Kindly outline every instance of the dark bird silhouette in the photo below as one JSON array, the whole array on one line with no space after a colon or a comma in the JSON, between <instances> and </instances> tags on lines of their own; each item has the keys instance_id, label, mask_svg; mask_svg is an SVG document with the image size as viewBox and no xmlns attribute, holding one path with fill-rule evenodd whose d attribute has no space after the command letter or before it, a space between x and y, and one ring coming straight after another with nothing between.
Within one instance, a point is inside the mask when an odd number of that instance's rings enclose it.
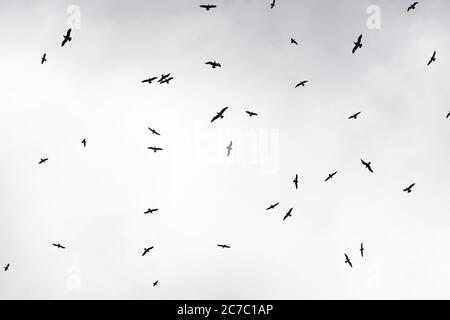
<instances>
[{"instance_id":1,"label":"dark bird silhouette","mask_svg":"<svg viewBox=\"0 0 450 320\"><path fill-rule=\"evenodd\" d=\"M348 263L351 268L352 266L352 264L348 256L346 256L348 255L344 253L346 259L345 263Z\"/></svg>"},{"instance_id":2,"label":"dark bird silhouette","mask_svg":"<svg viewBox=\"0 0 450 320\"><path fill-rule=\"evenodd\" d=\"M271 9L273 9L275 5L275 0L273 0L271 4L270 5Z\"/></svg>"},{"instance_id":3,"label":"dark bird silhouette","mask_svg":"<svg viewBox=\"0 0 450 320\"><path fill-rule=\"evenodd\" d=\"M71 41L72 40L71 35L71 29L69 28L66 34L66 35L63 36L64 38L61 45L63 47L66 43Z\"/></svg>"},{"instance_id":4,"label":"dark bird silhouette","mask_svg":"<svg viewBox=\"0 0 450 320\"><path fill-rule=\"evenodd\" d=\"M334 173L329 174L327 178L326 177L325 182L334 177L335 174L336 176L337 172L336 170Z\"/></svg>"},{"instance_id":5,"label":"dark bird silhouette","mask_svg":"<svg viewBox=\"0 0 450 320\"><path fill-rule=\"evenodd\" d=\"M152 150L156 153L158 151L164 150L162 148L158 147L148 147L148 149Z\"/></svg>"},{"instance_id":6,"label":"dark bird silhouette","mask_svg":"<svg viewBox=\"0 0 450 320\"><path fill-rule=\"evenodd\" d=\"M46 61L47 61L46 57L46 53L44 53L43 57L41 59L41 64L42 64Z\"/></svg>"},{"instance_id":7,"label":"dark bird silhouette","mask_svg":"<svg viewBox=\"0 0 450 320\"><path fill-rule=\"evenodd\" d=\"M223 117L224 112L228 109L228 107L224 107L220 112L216 112L218 113L212 118L211 123L218 119L219 118L223 118L224 116Z\"/></svg>"},{"instance_id":8,"label":"dark bird silhouette","mask_svg":"<svg viewBox=\"0 0 450 320\"><path fill-rule=\"evenodd\" d=\"M355 52L358 48L362 48L362 44L361 42L362 38L362 34L358 37L357 42L354 42L354 46L352 50L352 53L356 53Z\"/></svg>"},{"instance_id":9,"label":"dark bird silhouette","mask_svg":"<svg viewBox=\"0 0 450 320\"><path fill-rule=\"evenodd\" d=\"M349 117L348 119L357 119L358 115L362 112L358 112L354 114Z\"/></svg>"},{"instance_id":10,"label":"dark bird silhouette","mask_svg":"<svg viewBox=\"0 0 450 320\"><path fill-rule=\"evenodd\" d=\"M249 116L250 117L258 115L257 114L257 113L249 111L245 111Z\"/></svg>"},{"instance_id":11,"label":"dark bird silhouette","mask_svg":"<svg viewBox=\"0 0 450 320\"><path fill-rule=\"evenodd\" d=\"M10 264L9 263L4 267L4 271L8 271L9 269Z\"/></svg>"},{"instance_id":12,"label":"dark bird silhouette","mask_svg":"<svg viewBox=\"0 0 450 320\"><path fill-rule=\"evenodd\" d=\"M218 6L214 5L206 4L208 5L200 5L200 7L206 9L206 11L208 11L213 8L215 8Z\"/></svg>"},{"instance_id":13,"label":"dark bird silhouette","mask_svg":"<svg viewBox=\"0 0 450 320\"><path fill-rule=\"evenodd\" d=\"M41 158L39 162L39 164L46 163L44 162L48 161L48 158L43 159Z\"/></svg>"},{"instance_id":14,"label":"dark bird silhouette","mask_svg":"<svg viewBox=\"0 0 450 320\"><path fill-rule=\"evenodd\" d=\"M152 246L148 248L144 248L144 252L143 252L142 256L145 256L148 252L154 248L154 246Z\"/></svg>"},{"instance_id":15,"label":"dark bird silhouette","mask_svg":"<svg viewBox=\"0 0 450 320\"><path fill-rule=\"evenodd\" d=\"M290 208L289 210L285 215L283 219L283 221L287 219L287 218L292 216L291 211L292 213L293 208Z\"/></svg>"},{"instance_id":16,"label":"dark bird silhouette","mask_svg":"<svg viewBox=\"0 0 450 320\"><path fill-rule=\"evenodd\" d=\"M411 185L404 189L403 190L404 192L411 193L412 189L413 186L414 188L415 184L416 183L412 183Z\"/></svg>"},{"instance_id":17,"label":"dark bird silhouette","mask_svg":"<svg viewBox=\"0 0 450 320\"><path fill-rule=\"evenodd\" d=\"M298 45L297 41L293 38L291 38L290 43L293 44Z\"/></svg>"},{"instance_id":18,"label":"dark bird silhouette","mask_svg":"<svg viewBox=\"0 0 450 320\"><path fill-rule=\"evenodd\" d=\"M157 81L160 83L166 79L170 76L170 73L166 74L162 74L159 80Z\"/></svg>"},{"instance_id":19,"label":"dark bird silhouette","mask_svg":"<svg viewBox=\"0 0 450 320\"><path fill-rule=\"evenodd\" d=\"M148 128L153 134L160 135L157 131L149 127Z\"/></svg>"},{"instance_id":20,"label":"dark bird silhouette","mask_svg":"<svg viewBox=\"0 0 450 320\"><path fill-rule=\"evenodd\" d=\"M143 213L145 214L149 214L147 213L153 214L153 212L155 212L159 210L158 208L154 209L149 209L151 208L147 209L148 210Z\"/></svg>"},{"instance_id":21,"label":"dark bird silhouette","mask_svg":"<svg viewBox=\"0 0 450 320\"><path fill-rule=\"evenodd\" d=\"M300 86L303 86L304 88L305 85L308 81L309 80L305 80L300 82L294 87L296 88Z\"/></svg>"},{"instance_id":22,"label":"dark bird silhouette","mask_svg":"<svg viewBox=\"0 0 450 320\"><path fill-rule=\"evenodd\" d=\"M371 166L371 162L365 162L362 158L361 160L362 164L371 172L373 173Z\"/></svg>"},{"instance_id":23,"label":"dark bird silhouette","mask_svg":"<svg viewBox=\"0 0 450 320\"><path fill-rule=\"evenodd\" d=\"M447 114L446 118L447 120L450 116L450 110L448 114Z\"/></svg>"},{"instance_id":24,"label":"dark bird silhouette","mask_svg":"<svg viewBox=\"0 0 450 320\"><path fill-rule=\"evenodd\" d=\"M415 9L417 4L420 2L415 2L409 6L407 10L408 13L409 11Z\"/></svg>"},{"instance_id":25,"label":"dark bird silhouette","mask_svg":"<svg viewBox=\"0 0 450 320\"><path fill-rule=\"evenodd\" d=\"M273 209L280 203L278 202L276 203L271 205L267 208L265 209L268 210Z\"/></svg>"},{"instance_id":26,"label":"dark bird silhouette","mask_svg":"<svg viewBox=\"0 0 450 320\"><path fill-rule=\"evenodd\" d=\"M221 64L216 62L217 61L209 61L204 64L208 65L212 65L211 66L213 69L217 67L221 67Z\"/></svg>"},{"instance_id":27,"label":"dark bird silhouette","mask_svg":"<svg viewBox=\"0 0 450 320\"><path fill-rule=\"evenodd\" d=\"M54 246L58 248L59 249L66 249L66 247L65 247L58 243L59 244L51 244Z\"/></svg>"},{"instance_id":28,"label":"dark bird silhouette","mask_svg":"<svg viewBox=\"0 0 450 320\"><path fill-rule=\"evenodd\" d=\"M80 142L82 143L85 148L87 143L86 139L84 139Z\"/></svg>"},{"instance_id":29,"label":"dark bird silhouette","mask_svg":"<svg viewBox=\"0 0 450 320\"><path fill-rule=\"evenodd\" d=\"M157 284L158 286L158 280L154 282L153 281L153 286L154 288Z\"/></svg>"},{"instance_id":30,"label":"dark bird silhouette","mask_svg":"<svg viewBox=\"0 0 450 320\"><path fill-rule=\"evenodd\" d=\"M141 81L141 83L149 82L147 83L151 84L154 80L158 79L158 77L148 77L150 78Z\"/></svg>"},{"instance_id":31,"label":"dark bird silhouette","mask_svg":"<svg viewBox=\"0 0 450 320\"><path fill-rule=\"evenodd\" d=\"M359 248L361 255L361 257L363 257L364 247L363 248L363 243L361 243L360 250Z\"/></svg>"},{"instance_id":32,"label":"dark bird silhouette","mask_svg":"<svg viewBox=\"0 0 450 320\"><path fill-rule=\"evenodd\" d=\"M165 83L169 84L169 82L174 78L172 77L164 79L159 83L161 84Z\"/></svg>"},{"instance_id":33,"label":"dark bird silhouette","mask_svg":"<svg viewBox=\"0 0 450 320\"><path fill-rule=\"evenodd\" d=\"M223 249L228 248L229 248L231 247L225 244L217 244L217 246L223 248Z\"/></svg>"},{"instance_id":34,"label":"dark bird silhouette","mask_svg":"<svg viewBox=\"0 0 450 320\"><path fill-rule=\"evenodd\" d=\"M295 178L293 181L296 189L298 189L298 173L297 175L296 173Z\"/></svg>"},{"instance_id":35,"label":"dark bird silhouette","mask_svg":"<svg viewBox=\"0 0 450 320\"><path fill-rule=\"evenodd\" d=\"M229 156L232 149L232 141L230 141L229 145L227 147L227 156Z\"/></svg>"},{"instance_id":36,"label":"dark bird silhouette","mask_svg":"<svg viewBox=\"0 0 450 320\"><path fill-rule=\"evenodd\" d=\"M436 61L436 51L434 51L432 56L429 61L427 65L429 66L432 62Z\"/></svg>"}]
</instances>

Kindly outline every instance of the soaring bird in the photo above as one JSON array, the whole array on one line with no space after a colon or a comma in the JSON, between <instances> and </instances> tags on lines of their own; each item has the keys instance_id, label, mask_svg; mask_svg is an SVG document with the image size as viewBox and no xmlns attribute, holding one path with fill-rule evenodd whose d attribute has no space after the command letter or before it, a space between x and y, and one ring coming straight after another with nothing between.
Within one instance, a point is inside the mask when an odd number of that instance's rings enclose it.
<instances>
[{"instance_id":1,"label":"soaring bird","mask_svg":"<svg viewBox=\"0 0 450 320\"><path fill-rule=\"evenodd\" d=\"M298 173L297 175L296 173L295 178L293 181L294 184L296 189L298 189Z\"/></svg>"},{"instance_id":2,"label":"soaring bird","mask_svg":"<svg viewBox=\"0 0 450 320\"><path fill-rule=\"evenodd\" d=\"M446 118L447 120L450 116L450 110L448 114L447 114Z\"/></svg>"},{"instance_id":3,"label":"soaring bird","mask_svg":"<svg viewBox=\"0 0 450 320\"><path fill-rule=\"evenodd\" d=\"M337 172L336 170L334 173L329 174L327 178L326 177L325 182L334 177L335 174L336 176Z\"/></svg>"},{"instance_id":4,"label":"soaring bird","mask_svg":"<svg viewBox=\"0 0 450 320\"><path fill-rule=\"evenodd\" d=\"M63 36L64 38L61 45L63 47L66 43L71 41L72 40L71 35L71 29L69 28L66 34L66 35Z\"/></svg>"},{"instance_id":5,"label":"soaring bird","mask_svg":"<svg viewBox=\"0 0 450 320\"><path fill-rule=\"evenodd\" d=\"M412 184L407 187L408 188L403 189L404 192L411 193L412 189L413 186L414 188L415 184L416 183L412 183Z\"/></svg>"},{"instance_id":6,"label":"soaring bird","mask_svg":"<svg viewBox=\"0 0 450 320\"><path fill-rule=\"evenodd\" d=\"M293 38L291 38L290 43L293 44L298 45L297 41Z\"/></svg>"},{"instance_id":7,"label":"soaring bird","mask_svg":"<svg viewBox=\"0 0 450 320\"><path fill-rule=\"evenodd\" d=\"M415 2L409 6L407 10L407 12L408 12L413 9L415 9L416 5L420 2Z\"/></svg>"},{"instance_id":8,"label":"soaring bird","mask_svg":"<svg viewBox=\"0 0 450 320\"><path fill-rule=\"evenodd\" d=\"M212 65L211 66L213 69L217 67L221 67L221 64L216 62L217 61L209 61L204 64L208 65Z\"/></svg>"},{"instance_id":9,"label":"soaring bird","mask_svg":"<svg viewBox=\"0 0 450 320\"><path fill-rule=\"evenodd\" d=\"M229 145L227 147L227 156L229 156L232 149L232 141L230 141Z\"/></svg>"},{"instance_id":10,"label":"soaring bird","mask_svg":"<svg viewBox=\"0 0 450 320\"><path fill-rule=\"evenodd\" d=\"M303 86L304 88L305 85L308 81L309 80L305 80L300 82L294 87L296 88L300 86Z\"/></svg>"},{"instance_id":11,"label":"soaring bird","mask_svg":"<svg viewBox=\"0 0 450 320\"><path fill-rule=\"evenodd\" d=\"M344 253L346 259L345 263L347 263L351 266L349 267L352 267L352 264L348 256L346 256L348 255Z\"/></svg>"},{"instance_id":12,"label":"soaring bird","mask_svg":"<svg viewBox=\"0 0 450 320\"><path fill-rule=\"evenodd\" d=\"M46 57L46 53L44 53L43 57L41 59L41 64L42 64L46 61L47 61Z\"/></svg>"},{"instance_id":13,"label":"soaring bird","mask_svg":"<svg viewBox=\"0 0 450 320\"><path fill-rule=\"evenodd\" d=\"M217 246L223 248L223 249L228 248L229 248L231 247L225 244L217 244Z\"/></svg>"},{"instance_id":14,"label":"soaring bird","mask_svg":"<svg viewBox=\"0 0 450 320\"><path fill-rule=\"evenodd\" d=\"M153 134L160 135L156 130L149 127L148 128Z\"/></svg>"},{"instance_id":15,"label":"soaring bird","mask_svg":"<svg viewBox=\"0 0 450 320\"><path fill-rule=\"evenodd\" d=\"M354 114L349 117L348 119L357 119L358 115L362 112L358 112Z\"/></svg>"},{"instance_id":16,"label":"soaring bird","mask_svg":"<svg viewBox=\"0 0 450 320\"><path fill-rule=\"evenodd\" d=\"M10 264L9 263L4 267L4 271L8 271L9 269Z\"/></svg>"},{"instance_id":17,"label":"soaring bird","mask_svg":"<svg viewBox=\"0 0 450 320\"><path fill-rule=\"evenodd\" d=\"M220 112L216 112L218 113L212 118L211 123L218 119L219 118L223 118L224 116L223 117L224 112L228 109L228 107L224 107Z\"/></svg>"},{"instance_id":18,"label":"soaring bird","mask_svg":"<svg viewBox=\"0 0 450 320\"><path fill-rule=\"evenodd\" d=\"M356 53L355 52L358 48L362 48L362 44L361 42L362 38L362 34L360 35L359 36L357 40L357 42L354 42L354 46L352 50L352 53Z\"/></svg>"},{"instance_id":19,"label":"soaring bird","mask_svg":"<svg viewBox=\"0 0 450 320\"><path fill-rule=\"evenodd\" d=\"M267 208L265 209L268 210L273 209L280 203L278 202L276 203L271 205Z\"/></svg>"},{"instance_id":20,"label":"soaring bird","mask_svg":"<svg viewBox=\"0 0 450 320\"><path fill-rule=\"evenodd\" d=\"M172 77L168 77L170 78L166 78L159 82L161 84L165 83L169 84L169 82L174 78Z\"/></svg>"},{"instance_id":21,"label":"soaring bird","mask_svg":"<svg viewBox=\"0 0 450 320\"><path fill-rule=\"evenodd\" d=\"M152 150L156 153L158 151L164 150L162 148L158 147L148 147L148 149Z\"/></svg>"},{"instance_id":22,"label":"soaring bird","mask_svg":"<svg viewBox=\"0 0 450 320\"><path fill-rule=\"evenodd\" d=\"M43 159L41 158L39 162L39 164L45 163L48 159L48 158Z\"/></svg>"},{"instance_id":23,"label":"soaring bird","mask_svg":"<svg viewBox=\"0 0 450 320\"><path fill-rule=\"evenodd\" d=\"M140 82L143 83L148 82L150 84L155 80L159 78L157 77L150 77L147 79L145 79Z\"/></svg>"},{"instance_id":24,"label":"soaring bird","mask_svg":"<svg viewBox=\"0 0 450 320\"><path fill-rule=\"evenodd\" d=\"M143 213L145 214L149 214L147 213L153 214L153 212L155 212L159 210L158 208L154 209L149 209L151 208L147 209L148 210Z\"/></svg>"},{"instance_id":25,"label":"soaring bird","mask_svg":"<svg viewBox=\"0 0 450 320\"><path fill-rule=\"evenodd\" d=\"M363 252L364 250L363 243L361 243L360 249L359 249L361 253L361 257L363 257Z\"/></svg>"},{"instance_id":26,"label":"soaring bird","mask_svg":"<svg viewBox=\"0 0 450 320\"><path fill-rule=\"evenodd\" d=\"M145 256L150 250L154 248L154 246L152 246L148 248L144 248L144 252L143 252L142 256Z\"/></svg>"},{"instance_id":27,"label":"soaring bird","mask_svg":"<svg viewBox=\"0 0 450 320\"><path fill-rule=\"evenodd\" d=\"M258 115L257 114L257 113L249 111L245 111L249 116L250 117Z\"/></svg>"},{"instance_id":28,"label":"soaring bird","mask_svg":"<svg viewBox=\"0 0 450 320\"><path fill-rule=\"evenodd\" d=\"M429 61L427 65L429 65L433 62L436 61L436 51L434 51L432 56Z\"/></svg>"},{"instance_id":29,"label":"soaring bird","mask_svg":"<svg viewBox=\"0 0 450 320\"><path fill-rule=\"evenodd\" d=\"M54 246L58 248L59 249L66 249L66 247L65 247L58 243L59 244L51 244Z\"/></svg>"},{"instance_id":30,"label":"soaring bird","mask_svg":"<svg viewBox=\"0 0 450 320\"><path fill-rule=\"evenodd\" d=\"M208 5L200 5L200 7L206 9L206 11L208 11L213 8L215 8L218 6L214 5L206 4Z\"/></svg>"},{"instance_id":31,"label":"soaring bird","mask_svg":"<svg viewBox=\"0 0 450 320\"><path fill-rule=\"evenodd\" d=\"M271 4L270 5L271 9L273 9L275 5L275 0L273 0Z\"/></svg>"},{"instance_id":32,"label":"soaring bird","mask_svg":"<svg viewBox=\"0 0 450 320\"><path fill-rule=\"evenodd\" d=\"M170 73L166 74L162 74L159 80L157 81L160 83L166 79L170 76Z\"/></svg>"},{"instance_id":33,"label":"soaring bird","mask_svg":"<svg viewBox=\"0 0 450 320\"><path fill-rule=\"evenodd\" d=\"M373 173L371 166L371 162L365 162L362 158L361 160L362 164L371 172Z\"/></svg>"},{"instance_id":34,"label":"soaring bird","mask_svg":"<svg viewBox=\"0 0 450 320\"><path fill-rule=\"evenodd\" d=\"M293 208L290 208L289 210L285 215L283 219L283 221L287 219L287 218L292 216L291 211L292 213Z\"/></svg>"},{"instance_id":35,"label":"soaring bird","mask_svg":"<svg viewBox=\"0 0 450 320\"><path fill-rule=\"evenodd\" d=\"M85 148L87 143L86 139L84 139L80 142L82 143Z\"/></svg>"},{"instance_id":36,"label":"soaring bird","mask_svg":"<svg viewBox=\"0 0 450 320\"><path fill-rule=\"evenodd\" d=\"M158 286L158 280L154 282L153 281L153 286L154 288L157 284Z\"/></svg>"}]
</instances>

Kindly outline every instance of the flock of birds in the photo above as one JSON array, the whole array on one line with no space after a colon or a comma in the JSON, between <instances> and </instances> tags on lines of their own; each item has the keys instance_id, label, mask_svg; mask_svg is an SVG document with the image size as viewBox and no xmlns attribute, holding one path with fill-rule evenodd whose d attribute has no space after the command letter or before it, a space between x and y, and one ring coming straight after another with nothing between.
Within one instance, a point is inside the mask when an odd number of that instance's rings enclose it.
<instances>
[{"instance_id":1,"label":"flock of birds","mask_svg":"<svg viewBox=\"0 0 450 320\"><path fill-rule=\"evenodd\" d=\"M146 83L150 84L156 81L160 84L168 84L174 77L169 73L158 76L151 76L141 81L141 83ZM362 40L363 36L361 33L355 42L351 51L353 55L357 50L362 48ZM211 118L211 123L224 118L224 114L228 107L224 107ZM63 38L61 45L63 47L72 40L71 31L69 28ZM374 173L371 162L361 159L362 164L369 172ZM221 64L215 61L207 61L205 64L210 66L214 69L222 67ZM205 4L199 6L207 11L217 7L216 5ZM283 221L292 216L292 212L294 208L291 208L284 214ZM334 178L338 171L334 171L328 175L324 181L326 182ZM436 61L436 51L434 51L427 64L428 66L432 63ZM304 87L309 80L303 80L295 85L295 88ZM411 183L410 185L403 189L404 192L411 193L415 183ZM298 189L299 183L299 178L297 173L293 181L295 189ZM407 12L416 9L418 2L414 2L407 8ZM152 214L160 209L157 208L149 208L143 214ZM151 246L143 250L142 256L146 256L155 246ZM352 263L347 253L344 253L345 257L345 263L352 267ZM160 147L151 146L147 148L155 152L164 150ZM232 141L226 146L227 153L229 157L232 149ZM266 208L266 210L274 210L279 204L279 201ZM67 248L59 243L51 244L58 249L65 249ZM47 56L45 52L41 58L41 64L47 63ZM252 111L245 111L250 118L259 115ZM347 118L356 120L361 113L360 111ZM217 244L217 246L223 249L227 249L232 248L226 244ZM37 164L44 164L50 159L42 157ZM362 242L359 249L361 257L364 257L364 248ZM156 136L161 134L154 129L148 127L149 131ZM298 45L298 42L293 38L290 39L291 44ZM86 148L87 142L85 138L81 141L84 148ZM11 268L9 262L4 268L5 272ZM276 4L274 0L269 5L272 10ZM157 285L159 281L154 281L153 286ZM450 110L446 117L447 120L450 116Z\"/></svg>"}]
</instances>

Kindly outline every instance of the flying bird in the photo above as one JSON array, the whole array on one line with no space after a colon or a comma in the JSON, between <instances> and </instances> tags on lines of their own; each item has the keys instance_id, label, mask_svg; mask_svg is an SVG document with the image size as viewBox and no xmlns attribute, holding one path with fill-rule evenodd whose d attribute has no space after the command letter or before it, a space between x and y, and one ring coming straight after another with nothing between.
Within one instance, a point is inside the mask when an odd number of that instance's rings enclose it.
<instances>
[{"instance_id":1,"label":"flying bird","mask_svg":"<svg viewBox=\"0 0 450 320\"><path fill-rule=\"evenodd\" d=\"M86 143L87 143L86 139L84 139L80 142L82 143L84 147L86 147Z\"/></svg>"},{"instance_id":2,"label":"flying bird","mask_svg":"<svg viewBox=\"0 0 450 320\"><path fill-rule=\"evenodd\" d=\"M245 111L249 116L250 117L258 115L257 114L257 113L249 111Z\"/></svg>"},{"instance_id":3,"label":"flying bird","mask_svg":"<svg viewBox=\"0 0 450 320\"><path fill-rule=\"evenodd\" d=\"M39 164L45 163L48 159L48 158L43 159L41 158L39 162Z\"/></svg>"},{"instance_id":4,"label":"flying bird","mask_svg":"<svg viewBox=\"0 0 450 320\"><path fill-rule=\"evenodd\" d=\"M334 173L329 174L327 178L326 177L325 182L334 177L335 174L336 176L337 172L336 170Z\"/></svg>"},{"instance_id":5,"label":"flying bird","mask_svg":"<svg viewBox=\"0 0 450 320\"><path fill-rule=\"evenodd\" d=\"M414 188L415 184L416 183L412 183L411 185L404 189L403 190L404 192L411 193L412 189L413 186Z\"/></svg>"},{"instance_id":6,"label":"flying bird","mask_svg":"<svg viewBox=\"0 0 450 320\"><path fill-rule=\"evenodd\" d=\"M59 244L51 244L54 246L58 248L59 249L66 249L66 247L65 247L58 243Z\"/></svg>"},{"instance_id":7,"label":"flying bird","mask_svg":"<svg viewBox=\"0 0 450 320\"><path fill-rule=\"evenodd\" d=\"M41 59L41 64L42 64L46 61L47 61L46 57L46 53L44 53L43 57Z\"/></svg>"},{"instance_id":8,"label":"flying bird","mask_svg":"<svg viewBox=\"0 0 450 320\"><path fill-rule=\"evenodd\" d=\"M265 209L268 210L273 209L280 203L278 202L276 203L271 205L267 208Z\"/></svg>"},{"instance_id":9,"label":"flying bird","mask_svg":"<svg viewBox=\"0 0 450 320\"><path fill-rule=\"evenodd\" d=\"M293 38L291 38L290 43L293 44L298 45L297 41Z\"/></svg>"},{"instance_id":10,"label":"flying bird","mask_svg":"<svg viewBox=\"0 0 450 320\"><path fill-rule=\"evenodd\" d=\"M309 80L305 80L300 82L294 87L296 88L300 86L303 86L304 88L305 85L308 81Z\"/></svg>"},{"instance_id":11,"label":"flying bird","mask_svg":"<svg viewBox=\"0 0 450 320\"><path fill-rule=\"evenodd\" d=\"M232 149L232 141L230 141L229 145L227 147L227 156L229 156Z\"/></svg>"},{"instance_id":12,"label":"flying bird","mask_svg":"<svg viewBox=\"0 0 450 320\"><path fill-rule=\"evenodd\" d=\"M208 11L213 8L216 8L216 5L212 5L209 4L205 5L200 5L200 7L206 9L206 11Z\"/></svg>"},{"instance_id":13,"label":"flying bird","mask_svg":"<svg viewBox=\"0 0 450 320\"><path fill-rule=\"evenodd\" d=\"M169 84L169 82L174 78L172 77L164 79L161 81L160 80L160 84L166 83Z\"/></svg>"},{"instance_id":14,"label":"flying bird","mask_svg":"<svg viewBox=\"0 0 450 320\"><path fill-rule=\"evenodd\" d=\"M147 209L148 210L143 213L145 214L149 214L147 213L154 214L152 213L158 211L158 208L154 209L149 209L151 208Z\"/></svg>"},{"instance_id":15,"label":"flying bird","mask_svg":"<svg viewBox=\"0 0 450 320\"><path fill-rule=\"evenodd\" d=\"M298 189L298 173L297 175L296 173L295 178L293 181L296 189Z\"/></svg>"},{"instance_id":16,"label":"flying bird","mask_svg":"<svg viewBox=\"0 0 450 320\"><path fill-rule=\"evenodd\" d=\"M293 208L290 208L289 210L285 215L283 219L283 221L287 219L287 218L292 216L291 211L292 213Z\"/></svg>"},{"instance_id":17,"label":"flying bird","mask_svg":"<svg viewBox=\"0 0 450 320\"><path fill-rule=\"evenodd\" d=\"M156 130L149 127L148 128L153 134L160 135Z\"/></svg>"},{"instance_id":18,"label":"flying bird","mask_svg":"<svg viewBox=\"0 0 450 320\"><path fill-rule=\"evenodd\" d=\"M148 82L150 84L155 80L159 78L157 77L150 77L147 79L145 79L140 82L143 83Z\"/></svg>"},{"instance_id":19,"label":"flying bird","mask_svg":"<svg viewBox=\"0 0 450 320\"><path fill-rule=\"evenodd\" d=\"M347 263L351 266L349 267L352 267L352 264L348 256L346 256L348 255L344 253L346 259L345 263Z\"/></svg>"},{"instance_id":20,"label":"flying bird","mask_svg":"<svg viewBox=\"0 0 450 320\"><path fill-rule=\"evenodd\" d=\"M4 271L8 271L9 269L10 264L9 263L4 267Z\"/></svg>"},{"instance_id":21,"label":"flying bird","mask_svg":"<svg viewBox=\"0 0 450 320\"><path fill-rule=\"evenodd\" d=\"M349 117L348 119L357 119L357 118L361 112L358 112L354 114Z\"/></svg>"},{"instance_id":22,"label":"flying bird","mask_svg":"<svg viewBox=\"0 0 450 320\"><path fill-rule=\"evenodd\" d=\"M218 119L218 118L222 118L224 117L223 115L226 109L227 111L228 107L224 107L220 112L216 112L218 113L212 118L211 123Z\"/></svg>"},{"instance_id":23,"label":"flying bird","mask_svg":"<svg viewBox=\"0 0 450 320\"><path fill-rule=\"evenodd\" d=\"M271 9L273 9L275 5L275 0L273 0L271 4L270 5Z\"/></svg>"},{"instance_id":24,"label":"flying bird","mask_svg":"<svg viewBox=\"0 0 450 320\"><path fill-rule=\"evenodd\" d=\"M361 253L361 257L363 257L363 252L364 250L363 243L361 243L360 249L359 249Z\"/></svg>"},{"instance_id":25,"label":"flying bird","mask_svg":"<svg viewBox=\"0 0 450 320\"><path fill-rule=\"evenodd\" d=\"M357 42L354 42L354 46L352 50L352 53L356 53L355 52L358 48L362 48L362 44L361 42L362 38L362 34L358 37Z\"/></svg>"},{"instance_id":26,"label":"flying bird","mask_svg":"<svg viewBox=\"0 0 450 320\"><path fill-rule=\"evenodd\" d=\"M63 36L64 38L61 45L63 47L66 43L71 41L72 40L71 35L71 29L69 28L66 34L66 35Z\"/></svg>"},{"instance_id":27,"label":"flying bird","mask_svg":"<svg viewBox=\"0 0 450 320\"><path fill-rule=\"evenodd\" d=\"M148 147L148 149L152 150L156 153L158 151L164 150L162 148L158 147Z\"/></svg>"},{"instance_id":28,"label":"flying bird","mask_svg":"<svg viewBox=\"0 0 450 320\"><path fill-rule=\"evenodd\" d=\"M152 246L148 248L144 248L144 252L143 252L142 256L145 256L150 250L154 248L154 246Z\"/></svg>"},{"instance_id":29,"label":"flying bird","mask_svg":"<svg viewBox=\"0 0 450 320\"><path fill-rule=\"evenodd\" d=\"M166 74L162 74L159 80L157 81L160 83L170 76L170 73Z\"/></svg>"},{"instance_id":30,"label":"flying bird","mask_svg":"<svg viewBox=\"0 0 450 320\"><path fill-rule=\"evenodd\" d=\"M158 280L154 282L153 281L153 286L154 288L157 284L158 286Z\"/></svg>"},{"instance_id":31,"label":"flying bird","mask_svg":"<svg viewBox=\"0 0 450 320\"><path fill-rule=\"evenodd\" d=\"M371 166L371 162L365 162L362 158L361 160L362 164L371 172L373 173Z\"/></svg>"},{"instance_id":32,"label":"flying bird","mask_svg":"<svg viewBox=\"0 0 450 320\"><path fill-rule=\"evenodd\" d=\"M231 247L225 244L217 244L217 246L223 248L223 249L228 248L229 248Z\"/></svg>"},{"instance_id":33,"label":"flying bird","mask_svg":"<svg viewBox=\"0 0 450 320\"><path fill-rule=\"evenodd\" d=\"M415 2L409 6L407 10L408 13L409 11L415 9L417 4L420 2Z\"/></svg>"},{"instance_id":34,"label":"flying bird","mask_svg":"<svg viewBox=\"0 0 450 320\"><path fill-rule=\"evenodd\" d=\"M432 56L429 61L427 65L429 66L432 62L436 61L436 51L434 51Z\"/></svg>"},{"instance_id":35,"label":"flying bird","mask_svg":"<svg viewBox=\"0 0 450 320\"><path fill-rule=\"evenodd\" d=\"M216 62L217 61L209 61L204 64L208 65L212 65L211 66L213 69L217 67L221 67L221 64Z\"/></svg>"}]
</instances>

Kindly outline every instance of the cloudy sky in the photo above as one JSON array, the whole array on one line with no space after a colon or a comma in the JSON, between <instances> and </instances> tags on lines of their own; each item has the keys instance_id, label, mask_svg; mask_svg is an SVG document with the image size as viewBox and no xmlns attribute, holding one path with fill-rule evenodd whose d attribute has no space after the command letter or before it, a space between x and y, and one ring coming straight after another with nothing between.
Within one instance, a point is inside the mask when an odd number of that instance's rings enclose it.
<instances>
[{"instance_id":1,"label":"cloudy sky","mask_svg":"<svg viewBox=\"0 0 450 320\"><path fill-rule=\"evenodd\" d=\"M333 299L450 298L450 148L449 90L450 57L450 3L446 0L421 1L413 11L405 12L411 1L352 1L278 0L273 10L269 0L215 0L217 8L208 12L198 7L202 2L189 0L79 1L0 1L0 138L0 265L12 264L7 272L0 272L0 299ZM142 84L140 80L170 72L174 78L169 84ZM350 52L359 34L363 34L363 46L354 55ZM67 27L72 26L72 41L60 48ZM225 117L210 124L212 116L226 105ZM373 174L361 165L360 158L372 162ZM203 63L211 59L223 65L215 70ZM438 59L430 66L425 65L435 49ZM231 139L234 145L230 157L226 157L226 147ZM291 181L298 172L300 184L296 191ZM352 259L353 269L344 263L344 252ZM401 191L414 181L416 185L410 194ZM283 221L284 213L293 206L293 216ZM147 146L159 146L165 150L154 154ZM339 171L332 181L323 182L329 173ZM148 208L160 208L154 215L143 215ZM305 87L293 88L300 80L310 80ZM59 242L68 248L60 251L50 244ZM275 211L265 211L266 206L280 202ZM143 248L154 245L154 249L142 258ZM361 241L366 249L363 259L358 252ZM227 243L232 249L218 249L217 243ZM255 111L259 115L249 119L245 110ZM347 120L348 116L359 111L358 120ZM41 66L40 58L45 51L48 61ZM161 133L160 137L150 133L149 126ZM50 158L46 164L37 164L41 158ZM298 46L290 44L290 37L297 39ZM86 149L80 142L86 137Z\"/></svg>"}]
</instances>

